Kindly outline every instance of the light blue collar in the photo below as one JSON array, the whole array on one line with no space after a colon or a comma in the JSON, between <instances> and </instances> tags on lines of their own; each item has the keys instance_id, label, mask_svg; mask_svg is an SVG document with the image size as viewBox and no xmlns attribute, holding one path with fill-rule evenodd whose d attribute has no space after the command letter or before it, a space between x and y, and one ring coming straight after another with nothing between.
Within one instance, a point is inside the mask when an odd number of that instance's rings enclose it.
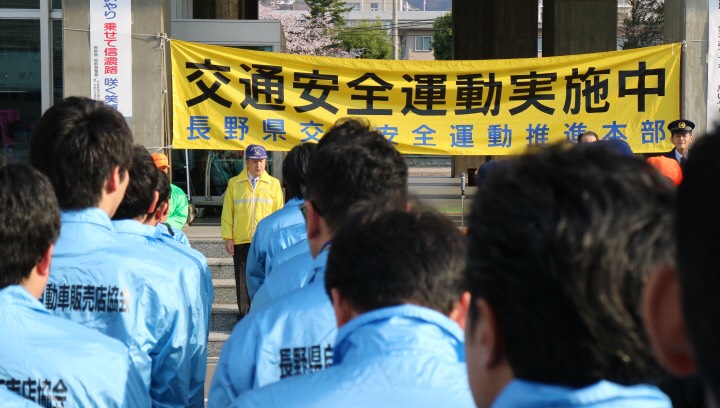
<instances>
[{"instance_id":1,"label":"light blue collar","mask_svg":"<svg viewBox=\"0 0 720 408\"><path fill-rule=\"evenodd\" d=\"M120 220L112 221L112 225L116 232L124 234L131 234L154 239L155 237L155 228L149 225L143 224L137 221L133 220L125 219L127 220Z\"/></svg>"},{"instance_id":2,"label":"light blue collar","mask_svg":"<svg viewBox=\"0 0 720 408\"><path fill-rule=\"evenodd\" d=\"M434 310L416 305L404 304L397 306L386 307L361 314L348 322L339 329L334 350L335 361L340 362L350 355L380 355L384 353L394 354L407 352L412 349L418 352L429 350L446 356L453 361L464 362L464 334L457 322Z\"/></svg>"},{"instance_id":3,"label":"light blue collar","mask_svg":"<svg viewBox=\"0 0 720 408\"><path fill-rule=\"evenodd\" d=\"M305 201L304 199L294 198L292 198L285 203L284 207L297 207L304 203Z\"/></svg>"},{"instance_id":4,"label":"light blue collar","mask_svg":"<svg viewBox=\"0 0 720 408\"><path fill-rule=\"evenodd\" d=\"M0 291L0 304L12 304L32 309L42 313L49 314L49 312L38 299L33 298L31 294L26 289L19 285L10 285Z\"/></svg>"},{"instance_id":5,"label":"light blue collar","mask_svg":"<svg viewBox=\"0 0 720 408\"><path fill-rule=\"evenodd\" d=\"M324 285L324 279L328 256L330 251L330 241L324 245L323 248L316 258L314 258L311 266L313 274L308 281L308 284L311 284L317 281Z\"/></svg>"},{"instance_id":6,"label":"light blue collar","mask_svg":"<svg viewBox=\"0 0 720 408\"><path fill-rule=\"evenodd\" d=\"M583 388L576 388L518 380L512 380L502 391L493 403L492 408L527 407L581 407L608 408L616 406L629 406L641 408L649 408L672 407L669 398L654 386L641 384L633 386L624 386L604 380Z\"/></svg>"},{"instance_id":7,"label":"light blue collar","mask_svg":"<svg viewBox=\"0 0 720 408\"><path fill-rule=\"evenodd\" d=\"M113 229L110 217L102 210L96 207L87 208L80 210L61 211L61 224L78 223L89 223L97 225L112 231Z\"/></svg>"}]
</instances>

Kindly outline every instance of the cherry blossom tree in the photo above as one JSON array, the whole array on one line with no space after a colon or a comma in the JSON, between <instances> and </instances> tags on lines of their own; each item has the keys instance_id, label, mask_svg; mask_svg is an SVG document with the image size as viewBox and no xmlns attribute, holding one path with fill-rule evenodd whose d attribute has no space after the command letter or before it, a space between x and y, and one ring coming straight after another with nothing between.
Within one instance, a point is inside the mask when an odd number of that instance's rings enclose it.
<instances>
[{"instance_id":1,"label":"cherry blossom tree","mask_svg":"<svg viewBox=\"0 0 720 408\"><path fill-rule=\"evenodd\" d=\"M307 11L280 11L272 2L269 6L259 4L259 19L279 20L285 33L286 45L286 52L291 54L353 58L357 58L362 54L362 50L346 50L341 47L341 43L337 38L338 30L332 22L332 16L328 13L311 18Z\"/></svg>"}]
</instances>

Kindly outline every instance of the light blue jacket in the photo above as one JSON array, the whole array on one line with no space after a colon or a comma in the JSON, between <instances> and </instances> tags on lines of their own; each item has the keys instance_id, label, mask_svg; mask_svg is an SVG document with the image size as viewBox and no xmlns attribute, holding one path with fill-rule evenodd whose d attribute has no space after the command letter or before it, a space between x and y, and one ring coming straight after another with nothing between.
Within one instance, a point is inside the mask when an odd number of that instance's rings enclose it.
<instances>
[{"instance_id":1,"label":"light blue jacket","mask_svg":"<svg viewBox=\"0 0 720 408\"><path fill-rule=\"evenodd\" d=\"M51 315L44 306L20 285L12 285L0 290L0 372L0 389L5 387L40 405L52 401L65 401L65 406L146 407L151 403L148 388L131 362L127 347L118 341L74 322ZM0 406L5 407L4 398L0 395Z\"/></svg>"},{"instance_id":2,"label":"light blue jacket","mask_svg":"<svg viewBox=\"0 0 720 408\"><path fill-rule=\"evenodd\" d=\"M307 240L303 240L291 246L276 256L273 261L273 268L266 277L264 283L259 289L255 295L251 308L259 308L291 292L306 286L313 274L313 261ZM275 260L284 259L284 261L276 263ZM291 258L287 256L294 254Z\"/></svg>"},{"instance_id":3,"label":"light blue jacket","mask_svg":"<svg viewBox=\"0 0 720 408\"><path fill-rule=\"evenodd\" d=\"M168 228L168 225L160 223L157 227L158 230L158 234L162 235L181 243L189 247L191 246L190 242L186 235L184 234L182 230L173 228L173 234L171 234Z\"/></svg>"},{"instance_id":4,"label":"light blue jacket","mask_svg":"<svg viewBox=\"0 0 720 408\"><path fill-rule=\"evenodd\" d=\"M266 275L266 270L273 255L270 251L271 242L279 239L283 241L275 244L284 249L299 240L307 237L304 218L299 207L305 201L293 197L282 208L262 219L258 224L249 249L246 265L246 277L249 296L253 299L258 289L262 285ZM275 236L276 232L297 225L302 225L301 234L286 234ZM278 248L274 244L273 251Z\"/></svg>"},{"instance_id":5,"label":"light blue jacket","mask_svg":"<svg viewBox=\"0 0 720 408\"><path fill-rule=\"evenodd\" d=\"M171 239L166 241L161 238L157 238L157 228L134 220L121 220L111 222L115 230L122 238L146 247L153 255L153 259L178 274L187 292L186 296L190 303L191 316L190 343L190 407L204 407L204 387L207 362L207 345L208 341L210 312L214 295L210 271L207 264L207 260L199 253L189 254L191 249Z\"/></svg>"},{"instance_id":6,"label":"light blue jacket","mask_svg":"<svg viewBox=\"0 0 720 408\"><path fill-rule=\"evenodd\" d=\"M307 242L307 228L306 224L298 224L279 230L273 234L269 243L266 259L266 278L272 271L272 266L276 264L275 259L280 257L282 262L284 252L291 247L301 242Z\"/></svg>"},{"instance_id":7,"label":"light blue jacket","mask_svg":"<svg viewBox=\"0 0 720 408\"><path fill-rule=\"evenodd\" d=\"M640 408L672 408L671 400L656 387L648 385L622 386L608 381L601 381L590 386L578 389L519 380L513 380L501 391L491 407L496 408L525 407L529 408L540 407L575 408L611 408L615 407Z\"/></svg>"},{"instance_id":8,"label":"light blue jacket","mask_svg":"<svg viewBox=\"0 0 720 408\"><path fill-rule=\"evenodd\" d=\"M468 384L463 343L463 333L458 324L437 311L413 305L400 305L376 310L360 315L339 329L334 350L334 365L328 369L314 374L290 378L274 384L242 394L234 403L233 407L389 407L475 407L474 401ZM286 363L293 365L305 358L312 361L313 355L304 356L290 355Z\"/></svg>"},{"instance_id":9,"label":"light blue jacket","mask_svg":"<svg viewBox=\"0 0 720 408\"><path fill-rule=\"evenodd\" d=\"M209 323L209 318L211 311L212 304L214 300L214 289L212 281L212 272L209 266L207 258L200 252L191 247L189 242L185 236L186 244L182 241L175 238L167 232L167 227L163 224L158 224L154 232L154 237L176 253L179 253L193 261L200 270L204 285L202 290L203 298L203 304L206 309L206 315ZM175 232L177 237L178 231Z\"/></svg>"},{"instance_id":10,"label":"light blue jacket","mask_svg":"<svg viewBox=\"0 0 720 408\"><path fill-rule=\"evenodd\" d=\"M315 260L314 267L315 274L312 283L262 308L254 309L238 323L224 346L214 375L209 394L208 407L226 407L243 392L275 382L283 378L321 370L332 364L332 349L337 332L337 325L334 311L324 287L325 266L329 250L325 249ZM320 350L320 358L312 360L308 357L307 364L288 365L286 360L294 355L316 355Z\"/></svg>"},{"instance_id":11,"label":"light blue jacket","mask_svg":"<svg viewBox=\"0 0 720 408\"><path fill-rule=\"evenodd\" d=\"M190 337L192 322L186 287L180 275L155 258L155 254L147 247L122 238L114 231L109 217L101 209L91 208L86 210L61 212L62 228L53 255L49 282L41 301L51 313L97 330L119 340L127 346L132 360L146 384L150 385L150 393L154 407L189 406L190 370Z\"/></svg>"},{"instance_id":12,"label":"light blue jacket","mask_svg":"<svg viewBox=\"0 0 720 408\"><path fill-rule=\"evenodd\" d=\"M0 386L0 400L2 408L40 408L41 406L27 399L20 396L14 392L9 391L8 389L3 386Z\"/></svg>"},{"instance_id":13,"label":"light blue jacket","mask_svg":"<svg viewBox=\"0 0 720 408\"><path fill-rule=\"evenodd\" d=\"M312 257L310 254L309 244L307 238L305 238L296 242L288 247L280 251L277 251L267 267L266 280L268 277L277 266L288 261L290 259L302 254L309 255L312 264ZM290 228L296 228L295 226Z\"/></svg>"}]
</instances>

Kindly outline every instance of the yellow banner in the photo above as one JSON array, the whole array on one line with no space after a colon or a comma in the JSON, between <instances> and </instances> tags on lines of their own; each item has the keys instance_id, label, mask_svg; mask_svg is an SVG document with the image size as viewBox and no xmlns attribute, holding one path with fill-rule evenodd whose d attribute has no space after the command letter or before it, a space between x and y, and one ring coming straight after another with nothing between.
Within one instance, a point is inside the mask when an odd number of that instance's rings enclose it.
<instances>
[{"instance_id":1,"label":"yellow banner","mask_svg":"<svg viewBox=\"0 0 720 408\"><path fill-rule=\"evenodd\" d=\"M557 57L472 61L386 61L303 56L229 48L172 40L173 147L183 149L242 150L249 144L262 144L269 150L285 151L302 142L316 142L329 127L342 117L365 117L404 154L475 155L521 154L528 146L575 139L579 133L592 129L603 139L625 139L636 153L667 151L672 148L666 124L679 118L680 43L639 49Z\"/></svg>"}]
</instances>

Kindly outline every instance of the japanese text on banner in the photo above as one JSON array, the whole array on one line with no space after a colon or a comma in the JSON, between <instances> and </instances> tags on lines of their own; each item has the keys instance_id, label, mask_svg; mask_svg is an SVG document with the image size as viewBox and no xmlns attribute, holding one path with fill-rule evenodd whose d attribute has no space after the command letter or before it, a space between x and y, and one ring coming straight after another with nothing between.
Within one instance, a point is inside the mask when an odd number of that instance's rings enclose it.
<instances>
[{"instance_id":1,"label":"japanese text on banner","mask_svg":"<svg viewBox=\"0 0 720 408\"><path fill-rule=\"evenodd\" d=\"M528 147L566 140L573 141L584 131L593 130L603 139L621 139L627 141L635 152L657 152L672 149L666 124L679 117L680 43L632 50L544 58L478 61L384 61L302 56L234 49L172 40L171 44L173 79L173 148L239 150L252 143L262 144L270 150L288 150L300 142L317 142L324 132L341 117L364 116L404 154L492 155L520 154Z\"/></svg>"}]
</instances>

